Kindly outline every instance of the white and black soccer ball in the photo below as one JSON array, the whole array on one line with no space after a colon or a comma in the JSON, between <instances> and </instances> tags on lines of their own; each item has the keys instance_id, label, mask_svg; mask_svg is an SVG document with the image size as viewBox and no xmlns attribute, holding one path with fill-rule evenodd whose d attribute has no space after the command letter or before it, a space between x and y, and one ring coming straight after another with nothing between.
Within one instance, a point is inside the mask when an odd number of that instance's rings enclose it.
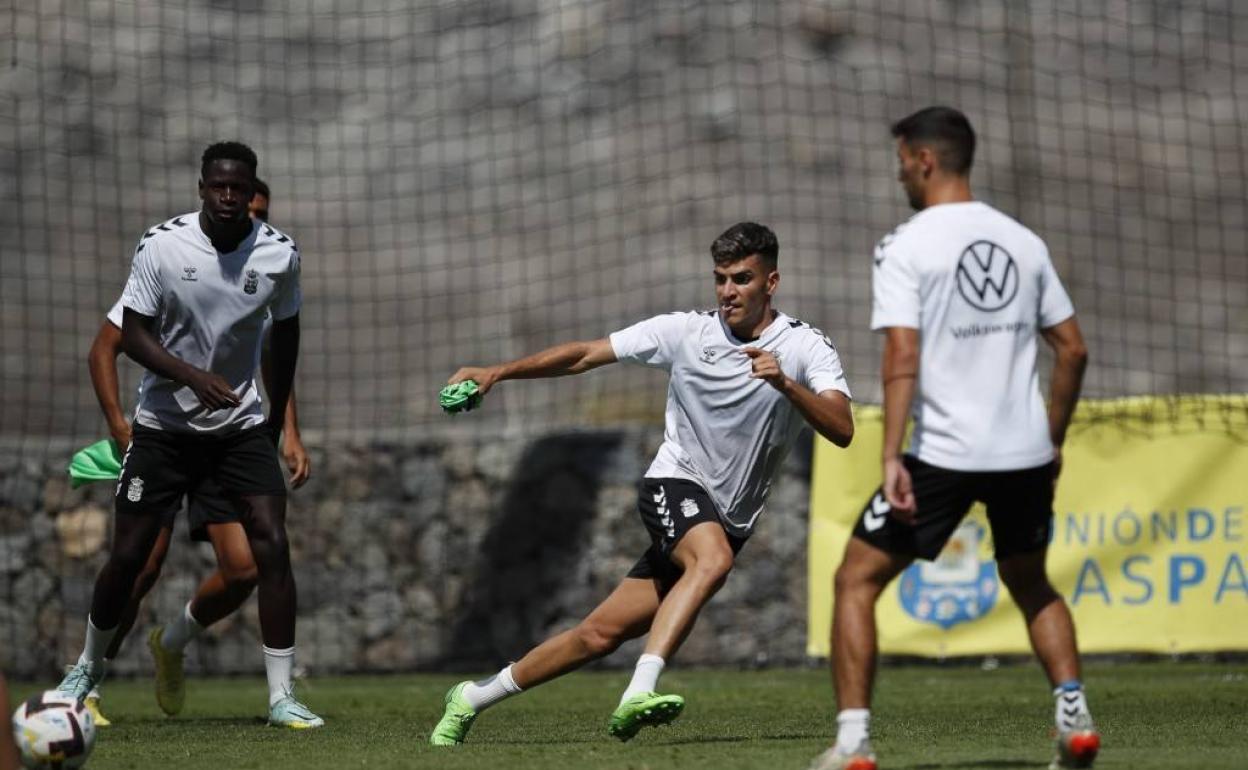
<instances>
[{"instance_id":1,"label":"white and black soccer ball","mask_svg":"<svg viewBox=\"0 0 1248 770\"><path fill-rule=\"evenodd\" d=\"M93 748L95 737L95 727L91 714L78 699L52 691L46 691L27 700L17 708L12 719L14 736L24 767L33 769L70 770L84 765Z\"/></svg>"}]
</instances>

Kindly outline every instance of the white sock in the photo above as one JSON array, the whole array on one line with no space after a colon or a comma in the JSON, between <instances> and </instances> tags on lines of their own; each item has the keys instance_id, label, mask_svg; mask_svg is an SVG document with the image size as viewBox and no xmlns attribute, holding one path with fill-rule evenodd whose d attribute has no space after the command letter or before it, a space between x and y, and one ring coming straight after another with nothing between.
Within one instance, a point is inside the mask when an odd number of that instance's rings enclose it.
<instances>
[{"instance_id":1,"label":"white sock","mask_svg":"<svg viewBox=\"0 0 1248 770\"><path fill-rule=\"evenodd\" d=\"M165 627L160 642L161 646L168 651L181 652L190 641L200 635L204 629L193 616L191 610L191 602L187 602L182 613Z\"/></svg>"},{"instance_id":2,"label":"white sock","mask_svg":"<svg viewBox=\"0 0 1248 770\"><path fill-rule=\"evenodd\" d=\"M86 627L86 637L83 651L78 660L78 664L85 664L89 673L97 683L103 679L106 673L107 665L104 656L116 633L117 627L105 630L99 629L88 616Z\"/></svg>"},{"instance_id":3,"label":"white sock","mask_svg":"<svg viewBox=\"0 0 1248 770\"><path fill-rule=\"evenodd\" d=\"M512 695L517 694L523 690L515 683L511 670L513 666L509 665L493 676L467 685L462 692L465 699L474 710L478 712Z\"/></svg>"},{"instance_id":4,"label":"white sock","mask_svg":"<svg viewBox=\"0 0 1248 770\"><path fill-rule=\"evenodd\" d=\"M869 725L870 713L869 709L846 709L839 712L837 716L838 731L836 745L845 750L852 751L858 748L869 737Z\"/></svg>"},{"instance_id":5,"label":"white sock","mask_svg":"<svg viewBox=\"0 0 1248 770\"><path fill-rule=\"evenodd\" d=\"M269 705L272 706L282 699L291 695L292 691L292 673L295 650L294 646L284 649L276 649L262 646L269 690Z\"/></svg>"},{"instance_id":6,"label":"white sock","mask_svg":"<svg viewBox=\"0 0 1248 770\"><path fill-rule=\"evenodd\" d=\"M1091 723L1091 718L1084 692L1080 685L1059 687L1053 691L1055 698L1055 723L1059 732L1081 729L1087 729Z\"/></svg>"},{"instance_id":7,"label":"white sock","mask_svg":"<svg viewBox=\"0 0 1248 770\"><path fill-rule=\"evenodd\" d=\"M650 654L642 654L638 660L631 680L623 694L620 701L622 703L631 697L639 693L655 692L658 680L666 664L662 657Z\"/></svg>"}]
</instances>

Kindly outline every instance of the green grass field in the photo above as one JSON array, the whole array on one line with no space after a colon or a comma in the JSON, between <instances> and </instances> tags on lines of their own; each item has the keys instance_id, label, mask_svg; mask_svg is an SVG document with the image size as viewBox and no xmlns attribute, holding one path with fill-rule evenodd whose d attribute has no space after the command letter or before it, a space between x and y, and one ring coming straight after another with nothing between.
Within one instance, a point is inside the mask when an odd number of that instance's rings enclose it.
<instances>
[{"instance_id":1,"label":"green grass field","mask_svg":"<svg viewBox=\"0 0 1248 770\"><path fill-rule=\"evenodd\" d=\"M662 689L686 695L687 712L670 728L646 731L626 745L606 735L605 722L628 678L625 672L575 674L514 699L484 714L475 725L467 746L435 750L425 744L429 730L440 715L442 692L457 679L440 675L326 678L304 683L300 693L329 723L321 731L289 732L266 727L260 715L266 693L261 679L191 680L186 711L174 720L159 715L147 681L108 683L104 709L115 725L101 731L89 769L141 768L294 770L308 768L489 768L493 770L552 768L672 769L803 768L829 742L834 725L827 670L685 672L677 668L664 676ZM1006 666L990 672L972 668L898 667L881 671L872 733L885 770L953 768L1042 768L1050 758L1051 696L1037 667ZM1103 732L1102 769L1248 768L1248 665L1158 664L1092 665L1085 675L1091 705ZM14 697L31 688L18 685Z\"/></svg>"}]
</instances>

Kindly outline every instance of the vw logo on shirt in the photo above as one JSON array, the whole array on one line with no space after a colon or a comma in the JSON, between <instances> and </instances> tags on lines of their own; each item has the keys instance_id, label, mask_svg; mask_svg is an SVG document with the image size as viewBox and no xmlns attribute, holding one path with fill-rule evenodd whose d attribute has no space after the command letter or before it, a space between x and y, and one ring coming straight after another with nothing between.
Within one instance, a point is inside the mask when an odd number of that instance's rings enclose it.
<instances>
[{"instance_id":1,"label":"vw logo on shirt","mask_svg":"<svg viewBox=\"0 0 1248 770\"><path fill-rule=\"evenodd\" d=\"M966 247L960 256L956 276L959 293L972 306L982 311L994 312L1007 307L1017 294L1019 286L1019 269L1010 254L997 244L984 240L979 240Z\"/></svg>"}]
</instances>

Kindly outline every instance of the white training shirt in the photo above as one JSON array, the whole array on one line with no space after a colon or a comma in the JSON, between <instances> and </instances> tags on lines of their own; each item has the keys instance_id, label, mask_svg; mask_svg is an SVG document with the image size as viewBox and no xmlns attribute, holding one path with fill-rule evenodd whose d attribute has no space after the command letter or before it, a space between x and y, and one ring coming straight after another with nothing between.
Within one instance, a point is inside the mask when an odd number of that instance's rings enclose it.
<instances>
[{"instance_id":1,"label":"white training shirt","mask_svg":"<svg viewBox=\"0 0 1248 770\"><path fill-rule=\"evenodd\" d=\"M697 483L708 492L726 529L737 537L748 537L765 502L774 475L806 422L788 399L764 380L751 378L752 361L741 349L754 346L775 353L785 374L816 393L833 390L850 395L839 358L830 340L820 330L780 313L755 342L737 340L715 311L703 312L678 312L653 317L610 335L610 342L618 360L664 369L670 373L665 418L664 441L645 475L649 478L683 478Z\"/></svg>"},{"instance_id":2,"label":"white training shirt","mask_svg":"<svg viewBox=\"0 0 1248 770\"><path fill-rule=\"evenodd\" d=\"M920 371L913 409L914 427L909 452L924 462L947 469L967 471L1015 470L1041 466L1054 458L1045 403L1040 391L1036 357L1038 332L1073 317L1074 308L1057 275L1044 242L1028 228L986 204L977 201L933 206L922 210L879 242L874 255L872 330L903 326L920 330Z\"/></svg>"},{"instance_id":3,"label":"white training shirt","mask_svg":"<svg viewBox=\"0 0 1248 770\"><path fill-rule=\"evenodd\" d=\"M292 239L264 222L253 221L251 233L229 254L218 253L200 226L196 211L170 220L145 232L136 250L131 273L122 296L122 305L143 315L157 318L158 342L174 357L226 378L241 401L238 407L206 413L192 390L146 371L140 386L136 423L154 429L205 434L227 433L263 424L265 418L255 377L266 318L284 320L298 313L301 305L300 256Z\"/></svg>"}]
</instances>

